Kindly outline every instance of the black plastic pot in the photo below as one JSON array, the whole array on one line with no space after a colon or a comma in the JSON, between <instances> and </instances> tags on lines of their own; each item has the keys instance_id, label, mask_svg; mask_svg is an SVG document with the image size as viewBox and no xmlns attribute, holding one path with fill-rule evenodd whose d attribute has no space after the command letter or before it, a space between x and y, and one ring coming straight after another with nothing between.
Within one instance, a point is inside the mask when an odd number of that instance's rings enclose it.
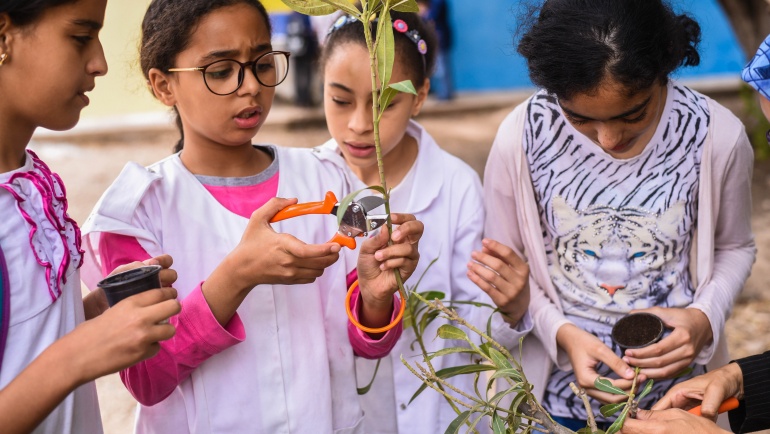
<instances>
[{"instance_id":1,"label":"black plastic pot","mask_svg":"<svg viewBox=\"0 0 770 434\"><path fill-rule=\"evenodd\" d=\"M151 289L161 288L160 276L161 266L157 265L150 265L137 268L109 276L96 285L104 290L110 308L120 301L126 298Z\"/></svg>"},{"instance_id":2,"label":"black plastic pot","mask_svg":"<svg viewBox=\"0 0 770 434\"><path fill-rule=\"evenodd\" d=\"M615 343L620 346L622 350L643 348L658 342L661 338L665 329L663 321L655 315L647 313L637 313L627 315L617 321L612 330L612 338Z\"/></svg>"}]
</instances>

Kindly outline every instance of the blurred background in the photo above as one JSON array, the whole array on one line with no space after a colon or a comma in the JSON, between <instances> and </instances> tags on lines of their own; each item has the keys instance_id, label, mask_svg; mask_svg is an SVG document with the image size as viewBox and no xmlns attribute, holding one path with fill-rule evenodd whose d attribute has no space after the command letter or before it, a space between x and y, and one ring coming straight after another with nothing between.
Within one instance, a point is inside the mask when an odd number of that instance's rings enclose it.
<instances>
[{"instance_id":1,"label":"blurred background","mask_svg":"<svg viewBox=\"0 0 770 434\"><path fill-rule=\"evenodd\" d=\"M129 159L147 165L170 154L177 137L168 109L153 99L146 86L138 65L140 23L149 0L109 0L102 38L110 70L107 76L99 79L79 125L69 132L37 131L32 147L63 178L70 194L70 213L79 222L83 222L97 200ZM431 0L424 14L441 33L441 66L432 80L434 92L418 119L445 149L466 161L481 175L492 140L503 117L534 91L527 75L525 63L514 49L518 18L532 2L509 0ZM754 93L738 78L741 69L770 30L769 0L674 0L670 3L679 12L686 12L695 17L702 27L701 66L679 70L674 78L720 101L744 121L755 149L753 225L759 252L753 272L728 324L728 338L734 358L770 349L770 294L765 290L770 269L770 169L768 144L764 134L770 127L762 118ZM321 104L321 85L314 63L332 17L309 18L294 15L278 0L263 0L272 17L275 48L292 51L290 77L278 88L276 103L255 141L297 147L313 147L328 139ZM115 375L97 381L106 434L132 433L135 403Z\"/></svg>"}]
</instances>

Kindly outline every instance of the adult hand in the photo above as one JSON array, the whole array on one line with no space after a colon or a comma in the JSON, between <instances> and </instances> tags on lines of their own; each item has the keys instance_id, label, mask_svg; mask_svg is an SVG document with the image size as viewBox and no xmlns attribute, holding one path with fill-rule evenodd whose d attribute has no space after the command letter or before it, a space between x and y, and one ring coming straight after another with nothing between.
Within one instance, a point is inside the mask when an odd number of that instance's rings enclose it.
<instances>
[{"instance_id":1,"label":"adult hand","mask_svg":"<svg viewBox=\"0 0 770 434\"><path fill-rule=\"evenodd\" d=\"M127 298L94 319L84 322L60 340L63 351L69 354L76 368L75 372L81 373L81 382L87 382L104 375L124 369L156 354L160 348L158 342L171 338L175 332L174 326L163 322L180 311L181 307L176 299L177 293L175 289L168 287L147 291Z\"/></svg>"},{"instance_id":2,"label":"adult hand","mask_svg":"<svg viewBox=\"0 0 770 434\"><path fill-rule=\"evenodd\" d=\"M678 409L672 409L661 411L651 411L640 409L639 408L636 419L627 418L620 433L627 434L674 434L687 433L710 434L725 434L729 432L722 429L711 420L691 414L685 411Z\"/></svg>"},{"instance_id":3,"label":"adult hand","mask_svg":"<svg viewBox=\"0 0 770 434\"><path fill-rule=\"evenodd\" d=\"M600 375L596 370L598 364L602 362L618 375L620 379L608 379L614 386L624 390L630 390L634 376L634 370L622 360L608 347L595 336L579 328L573 324L565 324L558 329L556 338L558 344L568 354L577 382L586 392L590 396L604 403L617 403L627 400L626 396L612 394L598 390L593 384ZM640 375L636 384L640 384L646 379Z\"/></svg>"},{"instance_id":4,"label":"adult hand","mask_svg":"<svg viewBox=\"0 0 770 434\"><path fill-rule=\"evenodd\" d=\"M671 388L651 409L656 410L663 410L671 408L689 409L701 404L701 414L706 418L716 419L718 408L725 399L742 394L743 388L743 375L739 365L735 363L730 363L720 368L678 384Z\"/></svg>"},{"instance_id":5,"label":"adult hand","mask_svg":"<svg viewBox=\"0 0 770 434\"><path fill-rule=\"evenodd\" d=\"M529 282L529 265L517 255L511 248L491 239L483 239L482 252L474 251L471 256L473 261L469 262L467 275L472 282L489 295L492 300L498 307L506 322L515 326L525 314L530 301Z\"/></svg>"},{"instance_id":6,"label":"adult hand","mask_svg":"<svg viewBox=\"0 0 770 434\"><path fill-rule=\"evenodd\" d=\"M642 368L641 373L650 378L656 379L673 378L691 364L700 352L712 339L712 332L710 322L704 313L698 309L686 308L667 308L656 307L632 312L644 312L654 314L661 318L666 326L673 329L671 334L654 344L644 348L626 350L623 358L626 363Z\"/></svg>"},{"instance_id":7,"label":"adult hand","mask_svg":"<svg viewBox=\"0 0 770 434\"><path fill-rule=\"evenodd\" d=\"M165 254L141 262L137 261L127 264L118 267L109 274L111 276L115 274L148 265L159 265L163 268L160 273L161 286L166 287L170 287L177 279L177 275L176 271L170 268L173 263L172 256ZM100 288L95 288L83 298L85 316L86 320L92 319L104 313L109 307L104 291Z\"/></svg>"},{"instance_id":8,"label":"adult hand","mask_svg":"<svg viewBox=\"0 0 770 434\"><path fill-rule=\"evenodd\" d=\"M362 306L360 317L361 323L370 327L380 327L386 325L389 321L393 303L393 295L398 289L396 279L393 270L398 270L403 282L407 280L412 274L416 268L419 258L418 246L424 230L424 225L411 214L404 214L392 213L391 218L394 228L391 238L393 244L388 246L388 232L386 228L382 228L378 234L364 241L361 246L357 265L359 284L361 292Z\"/></svg>"}]
</instances>

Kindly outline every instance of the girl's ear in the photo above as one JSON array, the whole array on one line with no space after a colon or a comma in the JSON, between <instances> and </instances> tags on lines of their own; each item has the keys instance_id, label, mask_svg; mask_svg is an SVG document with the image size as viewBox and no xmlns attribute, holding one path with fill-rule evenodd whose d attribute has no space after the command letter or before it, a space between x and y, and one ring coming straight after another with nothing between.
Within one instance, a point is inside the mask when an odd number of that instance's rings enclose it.
<instances>
[{"instance_id":1,"label":"girl's ear","mask_svg":"<svg viewBox=\"0 0 770 434\"><path fill-rule=\"evenodd\" d=\"M169 77L157 68L152 68L148 73L148 83L155 97L165 105L171 107L176 105L176 100L172 86Z\"/></svg>"},{"instance_id":2,"label":"girl's ear","mask_svg":"<svg viewBox=\"0 0 770 434\"><path fill-rule=\"evenodd\" d=\"M421 109L427 98L430 88L430 78L425 78L423 85L419 89L416 96L411 115L416 116L420 113Z\"/></svg>"},{"instance_id":3,"label":"girl's ear","mask_svg":"<svg viewBox=\"0 0 770 434\"><path fill-rule=\"evenodd\" d=\"M12 37L13 37L12 32L13 26L10 17L7 13L0 13L0 54L4 54L9 55L9 47Z\"/></svg>"}]
</instances>

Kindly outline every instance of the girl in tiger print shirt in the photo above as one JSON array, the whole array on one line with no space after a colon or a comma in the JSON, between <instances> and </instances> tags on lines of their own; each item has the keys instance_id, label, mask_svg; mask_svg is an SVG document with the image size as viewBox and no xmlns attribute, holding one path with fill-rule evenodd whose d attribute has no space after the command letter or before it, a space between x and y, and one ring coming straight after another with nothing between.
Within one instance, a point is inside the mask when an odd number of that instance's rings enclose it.
<instances>
[{"instance_id":1,"label":"girl in tiger print shirt","mask_svg":"<svg viewBox=\"0 0 770 434\"><path fill-rule=\"evenodd\" d=\"M558 422L575 430L586 426L586 409L568 386L575 381L592 397L593 413L604 423L614 419L601 417L599 406L625 398L599 391L593 386L597 376L608 377L616 387L629 390L634 376L632 367L642 367L640 379L655 379L654 389L640 405L647 407L679 380L677 375L689 367L694 369L687 377L704 372L706 363L723 363L727 356L722 336L724 322L749 273L756 253L750 226L750 183L753 155L742 125L731 113L708 98L668 79L680 65L698 65L699 24L685 15L676 15L663 1L603 0L548 0L528 27L517 48L528 62L531 79L542 89L516 109L502 124L485 170L486 234L516 248L527 257L531 273L530 285L533 332L524 343L524 369L546 408ZM668 327L663 339L650 347L622 352L610 339L611 326L626 313L641 310L658 315Z\"/></svg>"}]
</instances>

